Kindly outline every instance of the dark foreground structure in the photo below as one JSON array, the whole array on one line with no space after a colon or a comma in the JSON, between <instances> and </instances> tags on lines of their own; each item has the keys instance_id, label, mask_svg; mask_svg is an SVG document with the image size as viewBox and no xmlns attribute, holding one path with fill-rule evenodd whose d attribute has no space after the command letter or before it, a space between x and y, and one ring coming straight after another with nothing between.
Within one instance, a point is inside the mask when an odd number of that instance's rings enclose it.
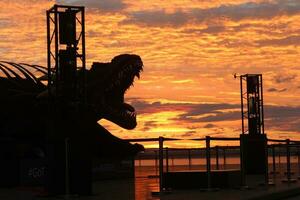
<instances>
[{"instance_id":1,"label":"dark foreground structure","mask_svg":"<svg viewBox=\"0 0 300 200\"><path fill-rule=\"evenodd\" d=\"M101 119L106 119L126 129L132 129L136 127L136 112L132 106L124 102L124 94L133 83L135 76L139 78L144 66L140 56L125 54L117 56L108 63L94 63L89 71L85 67L84 16L84 7L62 6L56 5L47 11L48 53L48 68L34 65L20 64L9 62L0 61L0 72L5 75L0 78L0 104L4 105L1 110L0 121L0 158L1 162L0 171L0 186L41 185L45 186L50 195L63 194L72 194L87 195L91 194L93 159L97 158L114 160L131 159L138 152L143 150L143 146L138 144L133 145L128 142L114 136L97 122ZM76 33L77 13L81 13L81 33ZM54 30L51 34L50 21L54 22ZM82 65L77 65L79 59Z\"/></svg>"},{"instance_id":2,"label":"dark foreground structure","mask_svg":"<svg viewBox=\"0 0 300 200\"><path fill-rule=\"evenodd\" d=\"M245 186L245 179L255 179L266 184L268 183L268 154L267 137L264 131L263 93L262 82L262 74L246 74L240 76L241 100L242 132L239 138L213 138L208 136L203 139L194 139L199 141L202 140L206 142L206 171L188 171L164 172L163 167L160 170L160 191L171 188L173 189L204 188L231 188ZM240 141L240 159L241 165L240 170L212 170L210 160L210 140L223 140ZM160 146L160 154L162 155L164 137L158 139ZM160 161L160 166L162 166L164 162Z\"/></svg>"}]
</instances>

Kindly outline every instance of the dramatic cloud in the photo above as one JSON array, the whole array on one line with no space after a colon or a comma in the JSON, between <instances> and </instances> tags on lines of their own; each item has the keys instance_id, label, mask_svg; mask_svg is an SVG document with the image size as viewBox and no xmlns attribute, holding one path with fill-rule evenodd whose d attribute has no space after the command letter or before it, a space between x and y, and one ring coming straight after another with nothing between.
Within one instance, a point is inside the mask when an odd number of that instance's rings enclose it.
<instances>
[{"instance_id":1,"label":"dramatic cloud","mask_svg":"<svg viewBox=\"0 0 300 200\"><path fill-rule=\"evenodd\" d=\"M126 97L133 104L138 114L138 127L133 130L123 130L113 123L109 124L109 129L119 137L157 137L162 135L178 137L185 134L200 137L220 133L226 136L238 136L241 126L239 101L240 103L239 81L233 79L233 74L259 73L263 74L264 92L264 100L266 105L278 105L272 108L265 107L266 130L273 138L282 137L300 140L299 114L293 110L299 110L300 88L299 44L300 24L299 0L173 0L169 1L153 0L149 1L145 0L134 1L128 0L12 0L8 1L0 1L0 29L0 60L29 63L47 66L46 51L46 26L45 11L57 3L73 4L86 6L86 42L87 69L91 66L92 62L108 62L116 55L126 53L133 53L141 56L145 66L141 80L135 82L135 86L126 93ZM279 105L285 105L281 111ZM99 123L104 124L105 119Z\"/></svg>"},{"instance_id":2,"label":"dramatic cloud","mask_svg":"<svg viewBox=\"0 0 300 200\"><path fill-rule=\"evenodd\" d=\"M189 137L194 136L198 133L195 131L189 131L181 135L181 137Z\"/></svg>"},{"instance_id":3,"label":"dramatic cloud","mask_svg":"<svg viewBox=\"0 0 300 200\"><path fill-rule=\"evenodd\" d=\"M261 20L263 19L268 20L273 18L277 16L291 16L300 13L300 2L295 0L287 1L283 1L279 0L275 2L260 2L262 3L249 2L238 4L230 4L222 5L218 7L206 8L195 8L183 11L181 10L177 10L171 13L164 10L148 10L133 12L129 14L127 19L122 23L133 23L151 26L164 26L169 25L178 26L183 25L188 22L195 23L201 23L205 22L208 23L215 20L226 21L226 20L239 21L247 19L257 19Z\"/></svg>"},{"instance_id":4,"label":"dramatic cloud","mask_svg":"<svg viewBox=\"0 0 300 200\"><path fill-rule=\"evenodd\" d=\"M210 123L206 124L203 128L209 128L207 129L212 128L218 127L216 125Z\"/></svg>"},{"instance_id":5,"label":"dramatic cloud","mask_svg":"<svg viewBox=\"0 0 300 200\"><path fill-rule=\"evenodd\" d=\"M215 114L220 113L219 109L220 110L229 109L241 108L240 107L239 105L229 104L204 104L198 103L200 104L184 103L162 103L158 101L156 102L150 103L140 100L134 100L130 102L136 109L140 114L151 113L163 112L168 111L189 111L185 114L181 115L182 119L183 118L190 116L194 116L206 114L210 113Z\"/></svg>"},{"instance_id":6,"label":"dramatic cloud","mask_svg":"<svg viewBox=\"0 0 300 200\"><path fill-rule=\"evenodd\" d=\"M1 18L0 16L0 28L4 28L13 26L15 24L8 18Z\"/></svg>"},{"instance_id":7,"label":"dramatic cloud","mask_svg":"<svg viewBox=\"0 0 300 200\"><path fill-rule=\"evenodd\" d=\"M208 26L207 28L201 29L187 29L182 32L184 33L188 33L203 34L205 33L210 34L216 34L224 32L226 29L226 27L224 26L217 25L219 26L213 25L215 26Z\"/></svg>"},{"instance_id":8,"label":"dramatic cloud","mask_svg":"<svg viewBox=\"0 0 300 200\"><path fill-rule=\"evenodd\" d=\"M58 3L62 3L66 4L75 5L85 6L88 8L98 9L102 11L111 12L121 11L127 7L127 3L126 5L122 0L57 0Z\"/></svg>"},{"instance_id":9,"label":"dramatic cloud","mask_svg":"<svg viewBox=\"0 0 300 200\"><path fill-rule=\"evenodd\" d=\"M181 123L189 124L202 123L207 123L202 128L218 128L213 122L222 122L240 120L241 116L239 104L226 104L222 103L214 104L204 104L200 103L196 104L187 103L183 104L177 103L164 103L158 102L150 103L140 100L134 100L133 104L140 113L147 114L151 114L174 110L173 111L179 110L184 111L184 114L180 114L176 117L172 119L176 122ZM265 121L266 127L275 130L294 131L298 131L300 126L298 122L300 122L299 115L300 117L300 107L286 106L281 106L265 105L264 107ZM145 125L155 125L155 123L151 121ZM280 90L274 89L274 92L282 92L286 90ZM157 109L153 109L154 106Z\"/></svg>"},{"instance_id":10,"label":"dramatic cloud","mask_svg":"<svg viewBox=\"0 0 300 200\"><path fill-rule=\"evenodd\" d=\"M260 46L288 46L293 45L291 46L296 46L300 45L300 35L292 35L294 36L290 36L278 39L274 39L260 40L256 41L257 45Z\"/></svg>"},{"instance_id":11,"label":"dramatic cloud","mask_svg":"<svg viewBox=\"0 0 300 200\"><path fill-rule=\"evenodd\" d=\"M266 116L265 117L265 121L266 129L270 128L271 129L285 131L296 131L296 132L300 130L300 118L299 120L300 112L300 106L296 107L278 106L266 106L265 108L265 112Z\"/></svg>"},{"instance_id":12,"label":"dramatic cloud","mask_svg":"<svg viewBox=\"0 0 300 200\"><path fill-rule=\"evenodd\" d=\"M134 12L130 14L128 19L125 20L121 23L128 24L132 24L130 23L152 26L180 26L185 24L188 20L188 16L187 14L182 12L183 11L178 11L171 13L167 13L163 10L159 10L155 11L142 11Z\"/></svg>"},{"instance_id":13,"label":"dramatic cloud","mask_svg":"<svg viewBox=\"0 0 300 200\"><path fill-rule=\"evenodd\" d=\"M146 121L143 126L142 130L145 131L147 131L151 129L152 128L158 127L157 126L157 121Z\"/></svg>"},{"instance_id":14,"label":"dramatic cloud","mask_svg":"<svg viewBox=\"0 0 300 200\"><path fill-rule=\"evenodd\" d=\"M296 75L282 74L283 75L278 75L274 77L276 83L289 83L294 80L296 80L294 79L298 76Z\"/></svg>"},{"instance_id":15,"label":"dramatic cloud","mask_svg":"<svg viewBox=\"0 0 300 200\"><path fill-rule=\"evenodd\" d=\"M276 16L289 15L294 15L300 12L300 1L277 1L276 3L268 2L257 3L251 2L241 4L231 5L223 5L219 7L207 9L195 9L191 12L198 22L203 22L215 18L225 18L235 21L239 21L245 19L270 19Z\"/></svg>"},{"instance_id":16,"label":"dramatic cloud","mask_svg":"<svg viewBox=\"0 0 300 200\"><path fill-rule=\"evenodd\" d=\"M287 91L287 88L279 89L275 88L271 88L266 91L271 92L280 92L278 93L283 92Z\"/></svg>"}]
</instances>

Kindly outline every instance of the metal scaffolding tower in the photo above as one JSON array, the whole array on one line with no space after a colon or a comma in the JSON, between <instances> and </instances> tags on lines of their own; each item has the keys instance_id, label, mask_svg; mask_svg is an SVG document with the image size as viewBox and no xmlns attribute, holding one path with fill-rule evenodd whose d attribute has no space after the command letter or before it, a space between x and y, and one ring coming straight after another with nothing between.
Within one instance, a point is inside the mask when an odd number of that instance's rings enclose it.
<instances>
[{"instance_id":1,"label":"metal scaffolding tower","mask_svg":"<svg viewBox=\"0 0 300 200\"><path fill-rule=\"evenodd\" d=\"M62 97L72 101L84 101L85 93L85 77L84 73L86 68L85 61L86 63L85 50L85 30L84 7L80 6L76 6L54 5L51 9L47 10L47 56L49 97ZM78 73L80 71L83 73Z\"/></svg>"},{"instance_id":2,"label":"metal scaffolding tower","mask_svg":"<svg viewBox=\"0 0 300 200\"><path fill-rule=\"evenodd\" d=\"M262 74L246 74L240 76L241 101L242 128L242 134L249 133L247 134L253 135L260 134L264 134L264 120L263 97L263 93ZM244 122L248 119L246 123Z\"/></svg>"}]
</instances>

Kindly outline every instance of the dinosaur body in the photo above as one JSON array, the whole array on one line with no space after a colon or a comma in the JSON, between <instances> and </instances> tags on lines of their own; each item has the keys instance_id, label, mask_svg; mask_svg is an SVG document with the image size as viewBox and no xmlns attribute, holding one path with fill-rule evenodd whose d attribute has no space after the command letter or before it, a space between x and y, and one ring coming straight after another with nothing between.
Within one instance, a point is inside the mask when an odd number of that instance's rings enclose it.
<instances>
[{"instance_id":1,"label":"dinosaur body","mask_svg":"<svg viewBox=\"0 0 300 200\"><path fill-rule=\"evenodd\" d=\"M109 120L123 128L128 129L133 129L136 125L136 116L134 108L128 104L124 102L124 94L133 82L135 77L139 77L143 64L141 58L136 55L125 54L117 56L109 63L94 63L91 69L85 71L86 75L87 102L86 106L81 106L79 109L70 104L60 103L55 105L56 111L49 107L49 103L47 93L47 86L42 80L47 74L47 69L41 66L4 62L0 62L0 103L1 107L0 126L0 138L8 138L20 141L27 141L34 147L47 140L55 135L52 139L62 138L67 137L78 141L88 139L94 154L102 156L109 156L113 155L124 156L133 155L139 151L143 150L142 146L137 144L133 145L112 135L112 134L96 122L103 118ZM34 73L38 73L39 77L35 77ZM59 134L55 129L60 128ZM49 131L49 127L55 130ZM47 133L52 132L52 135ZM55 124L53 127L51 123Z\"/></svg>"}]
</instances>

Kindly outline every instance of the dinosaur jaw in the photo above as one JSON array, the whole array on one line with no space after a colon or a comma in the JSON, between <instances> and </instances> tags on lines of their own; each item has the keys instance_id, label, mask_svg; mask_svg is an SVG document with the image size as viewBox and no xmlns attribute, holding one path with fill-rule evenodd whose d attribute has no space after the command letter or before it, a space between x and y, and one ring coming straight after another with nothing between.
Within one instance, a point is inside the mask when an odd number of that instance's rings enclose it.
<instances>
[{"instance_id":1,"label":"dinosaur jaw","mask_svg":"<svg viewBox=\"0 0 300 200\"><path fill-rule=\"evenodd\" d=\"M129 88L133 85L135 77L140 78L140 74L143 69L143 64L140 59L135 62L125 65L118 71L113 78L114 81L109 85L105 91L104 102L103 106L105 111L103 117L104 118L118 125L123 128L128 129L133 129L137 126L136 117L136 113L134 108L129 104L124 102L124 95Z\"/></svg>"},{"instance_id":2,"label":"dinosaur jaw","mask_svg":"<svg viewBox=\"0 0 300 200\"><path fill-rule=\"evenodd\" d=\"M131 105L130 105L126 103L122 103L118 110L114 108L110 107L109 107L105 110L109 111L105 113L103 117L104 118L118 125L123 128L130 130L135 128L137 124L136 119L136 113Z\"/></svg>"}]
</instances>

